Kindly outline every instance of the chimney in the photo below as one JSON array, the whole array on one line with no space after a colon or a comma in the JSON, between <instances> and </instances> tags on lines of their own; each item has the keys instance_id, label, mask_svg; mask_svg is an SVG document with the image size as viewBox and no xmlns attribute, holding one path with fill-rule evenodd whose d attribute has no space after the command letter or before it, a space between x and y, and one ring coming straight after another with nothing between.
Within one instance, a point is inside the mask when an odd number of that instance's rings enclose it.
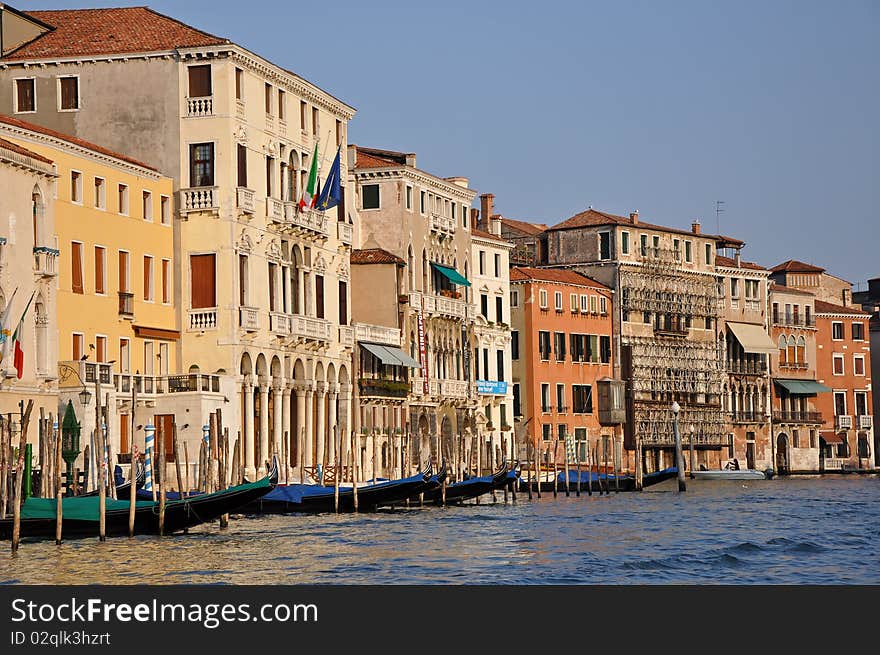
<instances>
[{"instance_id":1,"label":"chimney","mask_svg":"<svg viewBox=\"0 0 880 655\"><path fill-rule=\"evenodd\" d=\"M471 227L477 227L479 230L479 224L480 210L471 207L470 212Z\"/></svg>"},{"instance_id":2,"label":"chimney","mask_svg":"<svg viewBox=\"0 0 880 655\"><path fill-rule=\"evenodd\" d=\"M481 206L480 219L480 229L487 231L489 231L490 219L494 212L494 194L488 193L480 195Z\"/></svg>"},{"instance_id":3,"label":"chimney","mask_svg":"<svg viewBox=\"0 0 880 655\"><path fill-rule=\"evenodd\" d=\"M741 258L740 251L741 250L737 249L735 255L735 263L737 268L741 268Z\"/></svg>"},{"instance_id":4,"label":"chimney","mask_svg":"<svg viewBox=\"0 0 880 655\"><path fill-rule=\"evenodd\" d=\"M636 210L629 214L630 219L633 224L638 224L639 222L639 212L640 211Z\"/></svg>"},{"instance_id":5,"label":"chimney","mask_svg":"<svg viewBox=\"0 0 880 655\"><path fill-rule=\"evenodd\" d=\"M501 237L501 218L502 218L500 214L494 214L490 216L489 225L489 229L488 231L492 234Z\"/></svg>"},{"instance_id":6,"label":"chimney","mask_svg":"<svg viewBox=\"0 0 880 655\"><path fill-rule=\"evenodd\" d=\"M414 168L416 167L416 153L405 153L405 165L410 166Z\"/></svg>"},{"instance_id":7,"label":"chimney","mask_svg":"<svg viewBox=\"0 0 880 655\"><path fill-rule=\"evenodd\" d=\"M694 234L700 234L701 232L701 228L699 219L694 219L694 220L691 225L691 229Z\"/></svg>"},{"instance_id":8,"label":"chimney","mask_svg":"<svg viewBox=\"0 0 880 655\"><path fill-rule=\"evenodd\" d=\"M851 289L843 289L842 294L843 306L850 306L851 302Z\"/></svg>"}]
</instances>

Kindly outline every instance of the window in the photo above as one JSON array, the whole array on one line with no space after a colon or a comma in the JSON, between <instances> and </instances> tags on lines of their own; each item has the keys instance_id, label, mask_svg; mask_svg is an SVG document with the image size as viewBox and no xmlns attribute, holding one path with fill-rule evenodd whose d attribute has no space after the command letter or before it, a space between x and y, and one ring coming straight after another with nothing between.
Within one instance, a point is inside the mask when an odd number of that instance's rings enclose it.
<instances>
[{"instance_id":1,"label":"window","mask_svg":"<svg viewBox=\"0 0 880 655\"><path fill-rule=\"evenodd\" d=\"M420 192L420 213L424 215L426 212L426 193L423 189Z\"/></svg>"},{"instance_id":2,"label":"window","mask_svg":"<svg viewBox=\"0 0 880 655\"><path fill-rule=\"evenodd\" d=\"M857 341L864 341L864 324L853 322L852 325L852 340Z\"/></svg>"},{"instance_id":3,"label":"window","mask_svg":"<svg viewBox=\"0 0 880 655\"><path fill-rule=\"evenodd\" d=\"M100 336L96 335L95 344L95 353L96 361L102 363L107 361L107 336Z\"/></svg>"},{"instance_id":4,"label":"window","mask_svg":"<svg viewBox=\"0 0 880 655\"><path fill-rule=\"evenodd\" d=\"M648 252L648 239L647 235L643 234L640 237L640 256L646 257Z\"/></svg>"},{"instance_id":5,"label":"window","mask_svg":"<svg viewBox=\"0 0 880 655\"><path fill-rule=\"evenodd\" d=\"M343 280L339 280L338 286L339 324L342 325L348 325L347 302L347 282Z\"/></svg>"},{"instance_id":6,"label":"window","mask_svg":"<svg viewBox=\"0 0 880 655\"><path fill-rule=\"evenodd\" d=\"M504 323L503 316L503 301L501 296L496 296L495 301L496 323Z\"/></svg>"},{"instance_id":7,"label":"window","mask_svg":"<svg viewBox=\"0 0 880 655\"><path fill-rule=\"evenodd\" d=\"M611 235L610 232L601 232L599 235L599 260L606 260L611 258L611 251L610 247L611 243L610 239Z\"/></svg>"},{"instance_id":8,"label":"window","mask_svg":"<svg viewBox=\"0 0 880 655\"><path fill-rule=\"evenodd\" d=\"M804 318L806 326L811 326L813 323L811 317L811 307L808 305L804 305Z\"/></svg>"},{"instance_id":9,"label":"window","mask_svg":"<svg viewBox=\"0 0 880 655\"><path fill-rule=\"evenodd\" d=\"M130 340L127 338L120 338L119 359L120 370L122 373L126 373L130 372Z\"/></svg>"},{"instance_id":10,"label":"window","mask_svg":"<svg viewBox=\"0 0 880 655\"><path fill-rule=\"evenodd\" d=\"M214 143L199 143L197 144L190 144L190 186L195 187L214 186Z\"/></svg>"},{"instance_id":11,"label":"window","mask_svg":"<svg viewBox=\"0 0 880 655\"><path fill-rule=\"evenodd\" d=\"M486 347L482 350L483 360L483 374L485 379L490 379L489 364L489 351Z\"/></svg>"},{"instance_id":12,"label":"window","mask_svg":"<svg viewBox=\"0 0 880 655\"><path fill-rule=\"evenodd\" d=\"M867 395L867 391L854 391L855 407L855 415L860 416L868 415Z\"/></svg>"},{"instance_id":13,"label":"window","mask_svg":"<svg viewBox=\"0 0 880 655\"><path fill-rule=\"evenodd\" d=\"M656 235L652 237L653 253L653 258L659 258L660 254L660 237Z\"/></svg>"},{"instance_id":14,"label":"window","mask_svg":"<svg viewBox=\"0 0 880 655\"><path fill-rule=\"evenodd\" d=\"M511 332L511 356L513 360L519 360L519 332L515 330Z\"/></svg>"},{"instance_id":15,"label":"window","mask_svg":"<svg viewBox=\"0 0 880 655\"><path fill-rule=\"evenodd\" d=\"M456 206L457 206L454 202L450 204L451 214L451 218L454 223L456 220Z\"/></svg>"},{"instance_id":16,"label":"window","mask_svg":"<svg viewBox=\"0 0 880 655\"><path fill-rule=\"evenodd\" d=\"M854 355L853 370L853 374L859 376L865 376L864 355Z\"/></svg>"},{"instance_id":17,"label":"window","mask_svg":"<svg viewBox=\"0 0 880 655\"><path fill-rule=\"evenodd\" d=\"M243 254L239 254L238 259L238 276L239 298L239 306L249 306L248 300L249 294L249 273L248 268L249 260L247 255Z\"/></svg>"},{"instance_id":18,"label":"window","mask_svg":"<svg viewBox=\"0 0 880 655\"><path fill-rule=\"evenodd\" d=\"M730 295L731 299L739 299L739 278L731 278L730 281L731 292Z\"/></svg>"},{"instance_id":19,"label":"window","mask_svg":"<svg viewBox=\"0 0 880 655\"><path fill-rule=\"evenodd\" d=\"M833 375L844 375L844 355L840 354L833 354Z\"/></svg>"},{"instance_id":20,"label":"window","mask_svg":"<svg viewBox=\"0 0 880 655\"><path fill-rule=\"evenodd\" d=\"M834 410L835 416L843 416L847 415L846 391L834 391L833 395L834 397Z\"/></svg>"},{"instance_id":21,"label":"window","mask_svg":"<svg viewBox=\"0 0 880 655\"><path fill-rule=\"evenodd\" d=\"M462 227L466 229L468 227L468 223L467 208L465 205L461 205Z\"/></svg>"},{"instance_id":22,"label":"window","mask_svg":"<svg viewBox=\"0 0 880 655\"><path fill-rule=\"evenodd\" d=\"M271 116L273 112L272 107L273 94L272 92L273 88L269 83L265 83L264 87L265 107L265 112L267 116Z\"/></svg>"},{"instance_id":23,"label":"window","mask_svg":"<svg viewBox=\"0 0 880 655\"><path fill-rule=\"evenodd\" d=\"M572 385L573 408L573 412L577 414L589 414L593 412L592 401L592 389L590 385Z\"/></svg>"},{"instance_id":24,"label":"window","mask_svg":"<svg viewBox=\"0 0 880 655\"><path fill-rule=\"evenodd\" d=\"M206 97L212 95L211 65L206 65L188 66L189 97Z\"/></svg>"},{"instance_id":25,"label":"window","mask_svg":"<svg viewBox=\"0 0 880 655\"><path fill-rule=\"evenodd\" d=\"M608 335L600 335L599 339L600 361L606 364L611 362L611 337Z\"/></svg>"},{"instance_id":26,"label":"window","mask_svg":"<svg viewBox=\"0 0 880 655\"><path fill-rule=\"evenodd\" d=\"M95 249L95 294L106 294L106 251L104 247L96 246Z\"/></svg>"},{"instance_id":27,"label":"window","mask_svg":"<svg viewBox=\"0 0 880 655\"><path fill-rule=\"evenodd\" d=\"M278 117L280 121L286 121L286 95L284 90L278 89L277 95L278 107Z\"/></svg>"},{"instance_id":28,"label":"window","mask_svg":"<svg viewBox=\"0 0 880 655\"><path fill-rule=\"evenodd\" d=\"M480 275L485 275L485 258L486 252L480 249L478 257L478 270Z\"/></svg>"},{"instance_id":29,"label":"window","mask_svg":"<svg viewBox=\"0 0 880 655\"><path fill-rule=\"evenodd\" d=\"M149 302L153 302L153 257L145 254L143 261L143 273L144 277L143 280L144 284L143 289L143 299Z\"/></svg>"},{"instance_id":30,"label":"window","mask_svg":"<svg viewBox=\"0 0 880 655\"><path fill-rule=\"evenodd\" d=\"M673 252L675 261L680 261L681 259L680 243L680 239L675 238L677 239L673 239Z\"/></svg>"},{"instance_id":31,"label":"window","mask_svg":"<svg viewBox=\"0 0 880 655\"><path fill-rule=\"evenodd\" d=\"M580 296L580 309L581 313L588 313L589 309L589 300L588 295L584 294Z\"/></svg>"},{"instance_id":32,"label":"window","mask_svg":"<svg viewBox=\"0 0 880 655\"><path fill-rule=\"evenodd\" d=\"M554 332L554 349L557 362L564 362L566 354L566 338L564 332Z\"/></svg>"},{"instance_id":33,"label":"window","mask_svg":"<svg viewBox=\"0 0 880 655\"><path fill-rule=\"evenodd\" d=\"M504 354L504 350L498 349L496 352L496 359L497 375L496 380L501 381L505 380Z\"/></svg>"},{"instance_id":34,"label":"window","mask_svg":"<svg viewBox=\"0 0 880 655\"><path fill-rule=\"evenodd\" d=\"M380 209L380 202L379 185L377 184L362 185L362 205L363 209Z\"/></svg>"},{"instance_id":35,"label":"window","mask_svg":"<svg viewBox=\"0 0 880 655\"><path fill-rule=\"evenodd\" d=\"M843 323L835 321L836 322L832 322L832 340L843 340L844 336Z\"/></svg>"},{"instance_id":36,"label":"window","mask_svg":"<svg viewBox=\"0 0 880 655\"><path fill-rule=\"evenodd\" d=\"M84 353L84 335L81 333L72 333L72 359L76 361L81 359Z\"/></svg>"},{"instance_id":37,"label":"window","mask_svg":"<svg viewBox=\"0 0 880 655\"><path fill-rule=\"evenodd\" d=\"M707 243L708 244L704 244L705 254L705 265L712 265L712 251L711 244Z\"/></svg>"},{"instance_id":38,"label":"window","mask_svg":"<svg viewBox=\"0 0 880 655\"><path fill-rule=\"evenodd\" d=\"M745 298L748 300L755 300L758 298L759 284L757 280L744 280Z\"/></svg>"},{"instance_id":39,"label":"window","mask_svg":"<svg viewBox=\"0 0 880 655\"><path fill-rule=\"evenodd\" d=\"M540 309L548 309L548 295L546 290L540 288L539 293L539 305Z\"/></svg>"},{"instance_id":40,"label":"window","mask_svg":"<svg viewBox=\"0 0 880 655\"><path fill-rule=\"evenodd\" d=\"M79 98L78 77L72 76L68 77L59 77L59 111L74 111L79 109Z\"/></svg>"},{"instance_id":41,"label":"window","mask_svg":"<svg viewBox=\"0 0 880 655\"><path fill-rule=\"evenodd\" d=\"M563 294L557 290L554 294L555 308L556 312L562 312L564 308L563 305Z\"/></svg>"},{"instance_id":42,"label":"window","mask_svg":"<svg viewBox=\"0 0 880 655\"><path fill-rule=\"evenodd\" d=\"M324 277L320 275L315 275L315 297L316 317L321 319L325 318L324 305Z\"/></svg>"},{"instance_id":43,"label":"window","mask_svg":"<svg viewBox=\"0 0 880 655\"><path fill-rule=\"evenodd\" d=\"M235 96L237 100L243 100L244 74L244 70L235 67Z\"/></svg>"},{"instance_id":44,"label":"window","mask_svg":"<svg viewBox=\"0 0 880 655\"><path fill-rule=\"evenodd\" d=\"M406 209L412 211L413 191L413 186L407 186L405 190L405 199Z\"/></svg>"},{"instance_id":45,"label":"window","mask_svg":"<svg viewBox=\"0 0 880 655\"><path fill-rule=\"evenodd\" d=\"M625 231L621 233L621 253L627 256L630 252L630 233Z\"/></svg>"},{"instance_id":46,"label":"window","mask_svg":"<svg viewBox=\"0 0 880 655\"><path fill-rule=\"evenodd\" d=\"M599 296L599 307L601 315L607 315L607 298L604 296Z\"/></svg>"},{"instance_id":47,"label":"window","mask_svg":"<svg viewBox=\"0 0 880 655\"><path fill-rule=\"evenodd\" d=\"M129 253L126 251L118 251L118 292L127 293L130 291L129 284Z\"/></svg>"},{"instance_id":48,"label":"window","mask_svg":"<svg viewBox=\"0 0 880 655\"><path fill-rule=\"evenodd\" d=\"M94 206L99 209L106 209L106 184L104 178L94 177Z\"/></svg>"},{"instance_id":49,"label":"window","mask_svg":"<svg viewBox=\"0 0 880 655\"><path fill-rule=\"evenodd\" d=\"M693 260L692 251L692 241L685 241L685 261L690 264Z\"/></svg>"},{"instance_id":50,"label":"window","mask_svg":"<svg viewBox=\"0 0 880 655\"><path fill-rule=\"evenodd\" d=\"M171 279L171 272L170 268L171 262L168 258L161 261L161 279L162 301L163 304L169 304L171 301L171 291L170 287Z\"/></svg>"},{"instance_id":51,"label":"window","mask_svg":"<svg viewBox=\"0 0 880 655\"><path fill-rule=\"evenodd\" d=\"M144 373L147 375L154 375L154 341L143 341L144 350L143 355Z\"/></svg>"},{"instance_id":52,"label":"window","mask_svg":"<svg viewBox=\"0 0 880 655\"><path fill-rule=\"evenodd\" d=\"M83 244L79 242L71 242L72 288L73 293L83 294L83 257L82 250Z\"/></svg>"},{"instance_id":53,"label":"window","mask_svg":"<svg viewBox=\"0 0 880 655\"><path fill-rule=\"evenodd\" d=\"M494 254L494 273L495 277L501 277L501 254Z\"/></svg>"},{"instance_id":54,"label":"window","mask_svg":"<svg viewBox=\"0 0 880 655\"><path fill-rule=\"evenodd\" d=\"M143 220L153 222L153 209L152 196L151 192L144 190L142 194L142 204Z\"/></svg>"},{"instance_id":55,"label":"window","mask_svg":"<svg viewBox=\"0 0 880 655\"><path fill-rule=\"evenodd\" d=\"M170 215L170 197L163 195L160 198L160 220L163 225L169 225L171 216Z\"/></svg>"},{"instance_id":56,"label":"window","mask_svg":"<svg viewBox=\"0 0 880 655\"><path fill-rule=\"evenodd\" d=\"M570 296L570 310L573 314L578 312L578 294L571 293Z\"/></svg>"},{"instance_id":57,"label":"window","mask_svg":"<svg viewBox=\"0 0 880 655\"><path fill-rule=\"evenodd\" d=\"M542 412L549 413L550 411L550 385L546 383L541 383L541 402Z\"/></svg>"},{"instance_id":58,"label":"window","mask_svg":"<svg viewBox=\"0 0 880 655\"><path fill-rule=\"evenodd\" d=\"M312 107L312 134L317 135L319 134L319 111L317 107Z\"/></svg>"},{"instance_id":59,"label":"window","mask_svg":"<svg viewBox=\"0 0 880 655\"><path fill-rule=\"evenodd\" d=\"M247 188L248 183L247 168L247 146L241 144L237 144L237 186L243 188Z\"/></svg>"},{"instance_id":60,"label":"window","mask_svg":"<svg viewBox=\"0 0 880 655\"><path fill-rule=\"evenodd\" d=\"M786 337L783 335L779 337L778 344L779 358L779 362L781 366L786 366L788 362L787 353L787 342Z\"/></svg>"},{"instance_id":61,"label":"window","mask_svg":"<svg viewBox=\"0 0 880 655\"><path fill-rule=\"evenodd\" d=\"M548 361L550 357L550 331L538 331L539 352L541 360Z\"/></svg>"},{"instance_id":62,"label":"window","mask_svg":"<svg viewBox=\"0 0 880 655\"><path fill-rule=\"evenodd\" d=\"M16 113L36 112L35 91L35 80L31 78L28 79L19 79L15 80L15 85L14 89L16 98L15 101Z\"/></svg>"},{"instance_id":63,"label":"window","mask_svg":"<svg viewBox=\"0 0 880 655\"><path fill-rule=\"evenodd\" d=\"M513 309L519 307L519 290L512 290L510 293L510 304Z\"/></svg>"},{"instance_id":64,"label":"window","mask_svg":"<svg viewBox=\"0 0 880 655\"><path fill-rule=\"evenodd\" d=\"M124 215L129 215L129 190L127 185L119 183L117 191L117 197L118 213Z\"/></svg>"},{"instance_id":65,"label":"window","mask_svg":"<svg viewBox=\"0 0 880 655\"><path fill-rule=\"evenodd\" d=\"M779 323L779 303L775 302L772 305L772 321L775 325Z\"/></svg>"},{"instance_id":66,"label":"window","mask_svg":"<svg viewBox=\"0 0 880 655\"><path fill-rule=\"evenodd\" d=\"M344 135L343 132L343 127L342 122L338 119L336 119L335 124L336 145L339 147L342 145Z\"/></svg>"},{"instance_id":67,"label":"window","mask_svg":"<svg viewBox=\"0 0 880 655\"><path fill-rule=\"evenodd\" d=\"M195 309L216 307L216 285L215 254L206 254L190 255L191 287L191 307Z\"/></svg>"},{"instance_id":68,"label":"window","mask_svg":"<svg viewBox=\"0 0 880 655\"><path fill-rule=\"evenodd\" d=\"M590 311L593 315L597 313L597 296L591 294L590 299Z\"/></svg>"},{"instance_id":69,"label":"window","mask_svg":"<svg viewBox=\"0 0 880 655\"><path fill-rule=\"evenodd\" d=\"M488 320L488 298L487 294L481 294L480 298L481 304L481 315Z\"/></svg>"},{"instance_id":70,"label":"window","mask_svg":"<svg viewBox=\"0 0 880 655\"><path fill-rule=\"evenodd\" d=\"M522 415L521 408L521 403L520 386L517 382L512 385L512 392L513 396L512 403L512 408L514 417Z\"/></svg>"},{"instance_id":71,"label":"window","mask_svg":"<svg viewBox=\"0 0 880 655\"><path fill-rule=\"evenodd\" d=\"M551 436L552 428L551 424L542 424L542 437L543 441L549 441Z\"/></svg>"},{"instance_id":72,"label":"window","mask_svg":"<svg viewBox=\"0 0 880 655\"><path fill-rule=\"evenodd\" d=\"M78 171L71 171L71 189L70 194L71 202L76 203L82 203L82 174Z\"/></svg>"}]
</instances>

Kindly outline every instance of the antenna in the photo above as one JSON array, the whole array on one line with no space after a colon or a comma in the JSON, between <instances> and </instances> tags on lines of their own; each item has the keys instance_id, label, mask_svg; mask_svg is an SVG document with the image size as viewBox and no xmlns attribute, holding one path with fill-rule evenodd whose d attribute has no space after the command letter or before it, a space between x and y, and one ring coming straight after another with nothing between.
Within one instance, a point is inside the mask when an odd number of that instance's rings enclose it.
<instances>
[{"instance_id":1,"label":"antenna","mask_svg":"<svg viewBox=\"0 0 880 655\"><path fill-rule=\"evenodd\" d=\"M715 204L716 222L716 226L717 234L721 234L720 225L720 215L725 212L723 205L726 203L722 200L716 200Z\"/></svg>"}]
</instances>

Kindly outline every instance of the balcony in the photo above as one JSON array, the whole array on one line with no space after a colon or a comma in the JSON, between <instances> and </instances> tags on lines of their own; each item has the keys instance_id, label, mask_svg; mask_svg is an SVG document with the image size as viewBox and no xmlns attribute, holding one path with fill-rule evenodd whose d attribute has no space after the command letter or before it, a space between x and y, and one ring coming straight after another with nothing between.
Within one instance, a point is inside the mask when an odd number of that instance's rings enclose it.
<instances>
[{"instance_id":1,"label":"balcony","mask_svg":"<svg viewBox=\"0 0 880 655\"><path fill-rule=\"evenodd\" d=\"M472 313L471 309L464 300L415 292L409 293L410 301L410 305L415 309L420 309L430 315L435 315L459 319L467 319Z\"/></svg>"},{"instance_id":2,"label":"balcony","mask_svg":"<svg viewBox=\"0 0 880 655\"><path fill-rule=\"evenodd\" d=\"M132 320L134 319L134 294L120 291L118 294L118 313L120 317Z\"/></svg>"},{"instance_id":3,"label":"balcony","mask_svg":"<svg viewBox=\"0 0 880 655\"><path fill-rule=\"evenodd\" d=\"M200 117L213 116L213 96L205 96L201 97L186 97L186 117Z\"/></svg>"},{"instance_id":4,"label":"balcony","mask_svg":"<svg viewBox=\"0 0 880 655\"><path fill-rule=\"evenodd\" d=\"M787 327L815 327L815 320L812 316L808 318L807 317L790 315L779 315L777 314L772 316L772 324Z\"/></svg>"},{"instance_id":5,"label":"balcony","mask_svg":"<svg viewBox=\"0 0 880 655\"><path fill-rule=\"evenodd\" d=\"M689 336L689 328L685 327L654 327L654 334L657 336L661 336L682 338Z\"/></svg>"},{"instance_id":6,"label":"balcony","mask_svg":"<svg viewBox=\"0 0 880 655\"><path fill-rule=\"evenodd\" d=\"M767 363L759 362L740 361L727 361L726 366L728 374L743 375L764 375L768 372Z\"/></svg>"},{"instance_id":7,"label":"balcony","mask_svg":"<svg viewBox=\"0 0 880 655\"><path fill-rule=\"evenodd\" d=\"M34 270L37 275L48 278L54 277L58 275L57 262L59 254L58 250L42 246L33 248L34 258Z\"/></svg>"},{"instance_id":8,"label":"balcony","mask_svg":"<svg viewBox=\"0 0 880 655\"><path fill-rule=\"evenodd\" d=\"M731 423L736 424L749 424L764 423L766 420L766 415L763 413L752 411L741 411L737 412L733 412L727 413Z\"/></svg>"},{"instance_id":9,"label":"balcony","mask_svg":"<svg viewBox=\"0 0 880 655\"><path fill-rule=\"evenodd\" d=\"M399 347L401 343L401 331L396 328L366 324L354 324L355 335L355 339L360 342L368 342Z\"/></svg>"},{"instance_id":10,"label":"balcony","mask_svg":"<svg viewBox=\"0 0 880 655\"><path fill-rule=\"evenodd\" d=\"M872 429L873 425L873 415L859 415L858 418L858 429L863 430Z\"/></svg>"},{"instance_id":11,"label":"balcony","mask_svg":"<svg viewBox=\"0 0 880 655\"><path fill-rule=\"evenodd\" d=\"M269 315L270 325L270 332L277 336L286 337L290 335L291 321L290 315L280 312L270 311Z\"/></svg>"},{"instance_id":12,"label":"balcony","mask_svg":"<svg viewBox=\"0 0 880 655\"><path fill-rule=\"evenodd\" d=\"M794 411L780 412L774 411L771 415L774 423L812 424L821 424L823 421L821 413L812 411Z\"/></svg>"},{"instance_id":13,"label":"balcony","mask_svg":"<svg viewBox=\"0 0 880 655\"><path fill-rule=\"evenodd\" d=\"M431 230L442 234L443 235L455 233L455 222L450 218L443 216L435 212L431 212Z\"/></svg>"},{"instance_id":14,"label":"balcony","mask_svg":"<svg viewBox=\"0 0 880 655\"><path fill-rule=\"evenodd\" d=\"M843 470L847 463L847 458L829 458L827 457L820 460L822 464L821 470L825 471L838 470Z\"/></svg>"},{"instance_id":15,"label":"balcony","mask_svg":"<svg viewBox=\"0 0 880 655\"><path fill-rule=\"evenodd\" d=\"M248 331L255 331L259 330L259 313L258 309L254 307L240 306L239 311L240 327Z\"/></svg>"},{"instance_id":16,"label":"balcony","mask_svg":"<svg viewBox=\"0 0 880 655\"><path fill-rule=\"evenodd\" d=\"M219 192L218 187L197 187L193 188L180 189L180 209L181 213L197 212L215 212L219 211Z\"/></svg>"},{"instance_id":17,"label":"balcony","mask_svg":"<svg viewBox=\"0 0 880 655\"><path fill-rule=\"evenodd\" d=\"M781 369L800 370L808 370L808 364L804 362L780 362L779 366Z\"/></svg>"},{"instance_id":18,"label":"balcony","mask_svg":"<svg viewBox=\"0 0 880 655\"><path fill-rule=\"evenodd\" d=\"M298 210L297 203L290 201L283 202L284 223L295 233L308 237L316 237L325 239L329 237L329 233L327 225L327 218L317 211L310 209Z\"/></svg>"},{"instance_id":19,"label":"balcony","mask_svg":"<svg viewBox=\"0 0 880 655\"><path fill-rule=\"evenodd\" d=\"M93 384L97 381L103 384L110 384L112 379L111 370L111 364L107 363L94 363L81 360L74 361L58 361L58 372L59 386L62 388L74 387L81 388L83 383L88 384ZM77 373L74 375L71 369Z\"/></svg>"},{"instance_id":20,"label":"balcony","mask_svg":"<svg viewBox=\"0 0 880 655\"><path fill-rule=\"evenodd\" d=\"M220 375L195 374L183 375L161 376L122 374L113 375L115 389L118 394L131 394L133 388L140 394L152 396L168 393L205 392L220 393Z\"/></svg>"},{"instance_id":21,"label":"balcony","mask_svg":"<svg viewBox=\"0 0 880 655\"><path fill-rule=\"evenodd\" d=\"M443 397L449 399L467 399L469 396L469 382L462 380L440 380L440 392Z\"/></svg>"},{"instance_id":22,"label":"balcony","mask_svg":"<svg viewBox=\"0 0 880 655\"><path fill-rule=\"evenodd\" d=\"M337 222L337 233L338 239L342 242L347 245L352 245L353 230L353 226L347 223L343 222Z\"/></svg>"},{"instance_id":23,"label":"balcony","mask_svg":"<svg viewBox=\"0 0 880 655\"><path fill-rule=\"evenodd\" d=\"M410 383L412 395L421 396L427 395L436 397L440 395L440 381L435 378L427 379L427 393L425 390L426 380L422 377L412 377Z\"/></svg>"},{"instance_id":24,"label":"balcony","mask_svg":"<svg viewBox=\"0 0 880 655\"><path fill-rule=\"evenodd\" d=\"M410 384L404 380L392 380L368 378L362 378L358 381L360 396L364 397L406 398L410 390Z\"/></svg>"},{"instance_id":25,"label":"balcony","mask_svg":"<svg viewBox=\"0 0 880 655\"><path fill-rule=\"evenodd\" d=\"M255 203L254 199L255 195L254 191L250 189L242 187L238 187L236 190L236 205L239 210L245 213L253 214L255 211Z\"/></svg>"},{"instance_id":26,"label":"balcony","mask_svg":"<svg viewBox=\"0 0 880 655\"><path fill-rule=\"evenodd\" d=\"M213 330L217 328L217 307L213 308L207 308L191 309L188 311L189 317L189 331L198 331Z\"/></svg>"},{"instance_id":27,"label":"balcony","mask_svg":"<svg viewBox=\"0 0 880 655\"><path fill-rule=\"evenodd\" d=\"M853 417L850 415L835 415L835 430L848 430L852 429L853 425Z\"/></svg>"},{"instance_id":28,"label":"balcony","mask_svg":"<svg viewBox=\"0 0 880 655\"><path fill-rule=\"evenodd\" d=\"M354 327L343 325L339 327L339 343L344 347L350 348L354 346L355 332Z\"/></svg>"},{"instance_id":29,"label":"balcony","mask_svg":"<svg viewBox=\"0 0 880 655\"><path fill-rule=\"evenodd\" d=\"M301 316L291 316L291 335L300 341L314 341L329 342L331 339L331 327L328 320Z\"/></svg>"},{"instance_id":30,"label":"balcony","mask_svg":"<svg viewBox=\"0 0 880 655\"><path fill-rule=\"evenodd\" d=\"M280 200L272 197L267 197L266 202L266 217L277 223L285 223L284 203Z\"/></svg>"}]
</instances>

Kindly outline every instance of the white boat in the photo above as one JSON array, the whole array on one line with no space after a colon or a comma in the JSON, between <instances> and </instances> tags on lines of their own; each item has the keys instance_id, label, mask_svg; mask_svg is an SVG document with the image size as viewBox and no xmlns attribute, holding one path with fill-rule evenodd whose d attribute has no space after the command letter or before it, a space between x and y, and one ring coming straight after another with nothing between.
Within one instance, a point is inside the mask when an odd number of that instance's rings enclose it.
<instances>
[{"instance_id":1,"label":"white boat","mask_svg":"<svg viewBox=\"0 0 880 655\"><path fill-rule=\"evenodd\" d=\"M715 480L745 480L768 479L772 478L773 474L773 470L762 471L751 469L740 469L728 463L723 469L715 470L694 470L692 473L694 479Z\"/></svg>"}]
</instances>

